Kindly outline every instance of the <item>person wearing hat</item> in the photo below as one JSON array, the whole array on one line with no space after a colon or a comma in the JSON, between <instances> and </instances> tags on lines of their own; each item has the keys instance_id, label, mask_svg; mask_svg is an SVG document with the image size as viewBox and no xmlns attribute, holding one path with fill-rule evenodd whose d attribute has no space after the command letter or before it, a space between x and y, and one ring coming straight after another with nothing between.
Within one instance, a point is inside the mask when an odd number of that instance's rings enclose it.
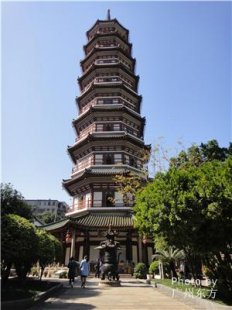
<instances>
[{"instance_id":1,"label":"person wearing hat","mask_svg":"<svg viewBox=\"0 0 232 310\"><path fill-rule=\"evenodd\" d=\"M88 261L88 257L86 256L83 257L85 258L81 261L80 266L81 282L81 287L84 288L85 288L86 284L86 279L89 274L90 270L90 266Z\"/></svg>"},{"instance_id":2,"label":"person wearing hat","mask_svg":"<svg viewBox=\"0 0 232 310\"><path fill-rule=\"evenodd\" d=\"M70 259L68 265L69 270L68 273L69 283L73 289L73 284L75 277L77 273L77 269L78 265L76 261L75 261L73 257L70 257Z\"/></svg>"}]
</instances>

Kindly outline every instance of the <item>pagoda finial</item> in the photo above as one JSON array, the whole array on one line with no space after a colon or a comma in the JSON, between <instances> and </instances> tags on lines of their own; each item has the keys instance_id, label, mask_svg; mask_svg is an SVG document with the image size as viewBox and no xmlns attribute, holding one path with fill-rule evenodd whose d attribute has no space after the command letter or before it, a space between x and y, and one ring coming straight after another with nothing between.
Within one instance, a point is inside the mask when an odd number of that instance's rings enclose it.
<instances>
[{"instance_id":1,"label":"pagoda finial","mask_svg":"<svg viewBox=\"0 0 232 310\"><path fill-rule=\"evenodd\" d=\"M108 9L107 12L107 19L110 20L111 20L110 11L110 9Z\"/></svg>"}]
</instances>

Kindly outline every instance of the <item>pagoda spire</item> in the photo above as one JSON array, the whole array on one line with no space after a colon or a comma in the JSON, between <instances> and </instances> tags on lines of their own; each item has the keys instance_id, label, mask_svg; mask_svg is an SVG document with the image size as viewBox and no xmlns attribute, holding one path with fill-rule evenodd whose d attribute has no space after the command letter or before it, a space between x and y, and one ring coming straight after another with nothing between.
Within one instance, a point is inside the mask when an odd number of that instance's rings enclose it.
<instances>
[{"instance_id":1,"label":"pagoda spire","mask_svg":"<svg viewBox=\"0 0 232 310\"><path fill-rule=\"evenodd\" d=\"M111 20L110 11L110 9L108 9L107 12L107 20Z\"/></svg>"}]
</instances>

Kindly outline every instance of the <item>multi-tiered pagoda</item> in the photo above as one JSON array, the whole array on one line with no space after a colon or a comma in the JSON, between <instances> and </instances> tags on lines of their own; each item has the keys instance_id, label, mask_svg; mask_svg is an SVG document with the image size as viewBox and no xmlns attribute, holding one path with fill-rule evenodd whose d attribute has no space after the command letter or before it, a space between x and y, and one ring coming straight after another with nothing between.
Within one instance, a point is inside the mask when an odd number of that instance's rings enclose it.
<instances>
[{"instance_id":1,"label":"multi-tiered pagoda","mask_svg":"<svg viewBox=\"0 0 232 310\"><path fill-rule=\"evenodd\" d=\"M74 256L78 260L82 259L83 255L87 254L93 262L98 259L98 252L94 249L104 237L104 232L110 227L118 232L117 238L121 245L120 258L122 268L126 269L131 263L142 261L147 262L151 260L152 250L152 244L147 240L142 240L134 228L132 211L133 199L125 200L115 181L115 175L131 173L142 176L144 172L144 151L149 151L149 147L144 144L144 132L145 118L140 116L141 97L138 93L138 85L139 77L135 75L135 65L136 61L132 56L132 45L129 41L129 31L125 28L115 19L111 19L109 10L107 20L98 20L87 33L87 43L84 47L84 59L80 62L82 70L82 76L77 79L80 89L80 94L76 101L79 113L73 124L76 134L75 144L67 148L73 163L71 178L63 181L63 186L73 198L73 206L71 211L66 214L68 220L46 227L58 236L64 238L66 235L66 263L70 256Z\"/></svg>"}]
</instances>

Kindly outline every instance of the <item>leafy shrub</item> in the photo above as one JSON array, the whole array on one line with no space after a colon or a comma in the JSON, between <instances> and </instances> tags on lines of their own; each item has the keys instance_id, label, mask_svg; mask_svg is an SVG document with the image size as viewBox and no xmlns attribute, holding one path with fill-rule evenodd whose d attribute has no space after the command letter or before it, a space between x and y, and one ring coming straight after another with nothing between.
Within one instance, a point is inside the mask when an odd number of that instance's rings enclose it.
<instances>
[{"instance_id":1,"label":"leafy shrub","mask_svg":"<svg viewBox=\"0 0 232 310\"><path fill-rule=\"evenodd\" d=\"M135 266L134 270L134 274L135 278L144 279L146 279L147 269L146 265L143 263L139 263Z\"/></svg>"},{"instance_id":2,"label":"leafy shrub","mask_svg":"<svg viewBox=\"0 0 232 310\"><path fill-rule=\"evenodd\" d=\"M39 272L37 266L33 266L30 271L31 275L33 276L37 276L38 277L39 276Z\"/></svg>"},{"instance_id":3,"label":"leafy shrub","mask_svg":"<svg viewBox=\"0 0 232 310\"><path fill-rule=\"evenodd\" d=\"M150 264L149 269L149 274L158 274L159 272L159 262L158 261L154 261Z\"/></svg>"},{"instance_id":4,"label":"leafy shrub","mask_svg":"<svg viewBox=\"0 0 232 310\"><path fill-rule=\"evenodd\" d=\"M63 272L59 274L59 278L68 278L68 272L67 271L63 271Z\"/></svg>"}]
</instances>

